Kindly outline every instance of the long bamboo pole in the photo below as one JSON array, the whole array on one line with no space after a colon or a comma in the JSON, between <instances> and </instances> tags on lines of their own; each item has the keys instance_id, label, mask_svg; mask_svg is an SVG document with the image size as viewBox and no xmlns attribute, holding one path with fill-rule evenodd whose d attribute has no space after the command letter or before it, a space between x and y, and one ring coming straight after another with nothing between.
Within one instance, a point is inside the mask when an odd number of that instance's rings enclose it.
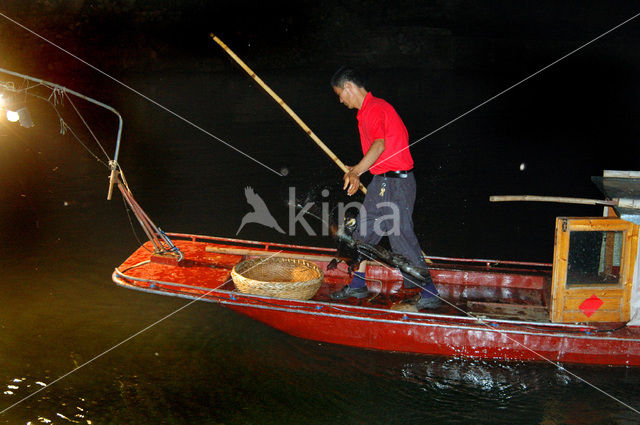
<instances>
[{"instance_id":1,"label":"long bamboo pole","mask_svg":"<svg viewBox=\"0 0 640 425\"><path fill-rule=\"evenodd\" d=\"M262 79L249 67L223 42L219 38L213 34L210 34L211 38L219 45L246 71L248 75L262 87L294 120L311 139L315 142L345 174L349 171L345 164L340 160L300 118ZM366 194L366 188L360 183L360 190Z\"/></svg>"},{"instance_id":2,"label":"long bamboo pole","mask_svg":"<svg viewBox=\"0 0 640 425\"><path fill-rule=\"evenodd\" d=\"M616 201L606 200L602 200L583 198L562 197L530 195L506 195L502 196L490 196L490 202L505 202L522 201L545 202L567 203L574 204L594 205L615 206L619 205Z\"/></svg>"},{"instance_id":3,"label":"long bamboo pole","mask_svg":"<svg viewBox=\"0 0 640 425\"><path fill-rule=\"evenodd\" d=\"M250 77L255 81L282 107L314 142L333 160L343 172L348 173L348 168L340 160L319 138L281 98L247 65L223 42L211 32L210 37L245 70ZM361 182L359 189L366 195L366 189ZM422 253L427 263L433 263L430 259L426 258L426 255L423 250Z\"/></svg>"}]
</instances>

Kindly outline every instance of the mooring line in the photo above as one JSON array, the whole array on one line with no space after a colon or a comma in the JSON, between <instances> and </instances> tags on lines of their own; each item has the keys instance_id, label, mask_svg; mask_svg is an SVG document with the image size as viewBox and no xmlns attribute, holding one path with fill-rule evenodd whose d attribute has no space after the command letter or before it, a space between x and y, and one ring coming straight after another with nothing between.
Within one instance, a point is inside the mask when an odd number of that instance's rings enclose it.
<instances>
[{"instance_id":1,"label":"mooring line","mask_svg":"<svg viewBox=\"0 0 640 425\"><path fill-rule=\"evenodd\" d=\"M150 102L167 112L173 115L188 124L221 143L272 172L282 177L282 174L227 142L196 124L140 92L102 70L84 60L60 46L1 12L0 16L20 27L53 46L74 58L82 63L98 72Z\"/></svg>"},{"instance_id":2,"label":"mooring line","mask_svg":"<svg viewBox=\"0 0 640 425\"><path fill-rule=\"evenodd\" d=\"M506 93L558 63L612 32L640 16L640 13L637 14L608 30L584 44L575 49L523 79L498 93L448 122L415 141L411 143L405 148L404 148L378 163L380 164L412 146L420 142L462 118Z\"/></svg>"}]
</instances>

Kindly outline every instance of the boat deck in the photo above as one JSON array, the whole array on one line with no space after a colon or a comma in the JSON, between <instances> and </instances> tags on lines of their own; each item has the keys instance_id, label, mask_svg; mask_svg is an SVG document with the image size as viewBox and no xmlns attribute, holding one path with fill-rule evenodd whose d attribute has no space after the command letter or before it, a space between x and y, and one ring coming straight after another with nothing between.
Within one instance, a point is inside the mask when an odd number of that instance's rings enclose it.
<instances>
[{"instance_id":1,"label":"boat deck","mask_svg":"<svg viewBox=\"0 0 640 425\"><path fill-rule=\"evenodd\" d=\"M175 257L153 255L148 243L137 249L113 274L113 281L124 287L152 293L220 303L233 310L294 336L320 341L364 348L451 356L616 365L640 365L640 327L629 327L624 323L551 323L548 312L551 265L527 263L501 263L496 261L435 258L430 267L432 277L445 304L435 310L417 312L410 302L418 295L418 289L404 289L400 272L383 265L368 265L367 272L370 297L360 300L352 299L336 302L330 301L329 294L351 281L346 264L340 263L336 269L326 270L336 253L333 249L282 245L191 235L169 234L185 257L180 261ZM276 255L304 258L315 263L325 271L322 287L311 300L296 300L261 296L238 292L231 278L231 271L235 264L249 257Z\"/></svg>"},{"instance_id":2,"label":"boat deck","mask_svg":"<svg viewBox=\"0 0 640 425\"><path fill-rule=\"evenodd\" d=\"M368 265L366 274L370 296L360 300L354 298L337 302L331 301L328 295L349 283L351 279L345 263L340 262L334 270L327 270L328 263L335 258L335 250L322 248L279 245L247 245L242 241L222 242L203 237L190 237L182 239L172 234L173 241L185 257L179 264L176 259L152 255L149 242L137 249L117 270L151 289L178 294L197 296L213 290L236 292L230 273L235 264L245 259L263 255L301 256L317 264L325 273L323 284L311 301L414 312L414 303L419 295L419 288L404 288L399 271L381 264ZM518 263L508 264L480 261L441 259L430 266L432 277L441 297L445 300L441 307L430 312L448 315L469 315L516 320L547 322L549 318L547 304L549 288L550 268L540 265L534 268L525 267Z\"/></svg>"}]
</instances>

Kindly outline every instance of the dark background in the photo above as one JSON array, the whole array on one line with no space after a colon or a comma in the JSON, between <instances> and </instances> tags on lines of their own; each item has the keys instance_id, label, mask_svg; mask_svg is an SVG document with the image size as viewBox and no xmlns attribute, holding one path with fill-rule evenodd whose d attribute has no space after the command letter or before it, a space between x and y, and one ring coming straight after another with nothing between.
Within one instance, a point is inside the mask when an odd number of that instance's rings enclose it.
<instances>
[{"instance_id":1,"label":"dark background","mask_svg":"<svg viewBox=\"0 0 640 425\"><path fill-rule=\"evenodd\" d=\"M305 195L313 185L340 182L341 172L264 92L208 37L215 32L271 87L347 165L361 158L354 112L339 104L327 81L342 63L359 67L369 74L369 90L396 106L414 142L640 12L640 2L580 1L315 1L279 2L4 0L0 12L110 75L111 79L0 15L0 67L56 82L113 106L125 117L120 162L137 199L155 222L166 231L235 237L243 215L251 210L244 197L244 186L253 186L285 230L289 214L284 202L290 186ZM97 424L287 423L402 424L428 423L477 424L637 424L637 414L621 403L637 408L639 377L636 369L587 367L430 357L355 349L293 338L214 304L197 303L184 309L186 300L125 290L110 282L111 271L139 247L118 194L106 202L108 169L68 135L59 135L60 122L46 103L30 103L36 127L27 130L0 119L0 365L0 411L88 361L95 360L0 416L0 423L66 422L62 417ZM489 195L522 194L603 198L589 179L607 169L638 169L640 20L634 20L412 146L419 189L413 221L425 252L436 255L551 262L555 216L602 215L600 207L534 203L489 203ZM116 126L115 116L74 98L74 102L108 153L113 156ZM239 238L332 246L330 237L310 237L298 226L295 238L251 223L238 234ZM122 82L276 170L289 168L287 177L278 176L114 81ZM67 101L61 107L67 121L101 160L106 160Z\"/></svg>"},{"instance_id":2,"label":"dark background","mask_svg":"<svg viewBox=\"0 0 640 425\"><path fill-rule=\"evenodd\" d=\"M3 18L2 33L11 36L3 45L3 66L54 81L113 105L126 117L122 159L124 170L143 175L142 166L154 176L179 173L162 156L168 137L180 138L183 147L170 155L190 157L199 144L210 142L208 166L193 169L196 176L184 177L185 184L203 183L202 195L216 197L216 187L224 186L243 203L242 185L252 185L265 196L277 186L271 204L281 222L286 222L289 213L279 200L289 185L304 193L314 181L335 182L341 174L289 117L208 37L213 31L264 79L346 164L355 163L360 156L354 114L338 104L326 81L342 63L360 67L368 76L368 89L391 102L403 117L414 142L634 15L640 3L576 2L337 2L268 2L252 5L235 2L52 1L44 2L10 2L3 10L27 27L233 145L273 169L287 167L291 173L283 179L201 133L113 81ZM420 181L415 220L425 251L437 255L491 257L550 261L553 221L557 215L601 215L600 208L545 204L490 204L487 197L494 194L526 194L602 198L589 179L607 169L638 169L638 151L638 23L634 20L411 147ZM196 228L182 225L187 218L160 218L160 223L173 229L229 235L236 223ZM228 157L235 167L200 180L197 175L222 167ZM282 238L261 227L247 238ZM193 205L196 210L214 211L221 203ZM143 164L130 162L141 151L145 151ZM145 120L144 135L136 134L141 120ZM134 189L149 190L133 180ZM323 245L332 241L300 241Z\"/></svg>"},{"instance_id":3,"label":"dark background","mask_svg":"<svg viewBox=\"0 0 640 425\"><path fill-rule=\"evenodd\" d=\"M249 184L266 199L283 228L289 216L283 200L290 185L302 194L314 183L336 183L342 174L297 126L209 37L211 31L223 39L309 126L347 164L355 163L360 155L354 113L339 105L327 82L342 63L360 67L368 76L368 89L392 103L404 119L414 142L638 13L639 2L611 2L316 1L247 3L196 1L75 1L6 2L4 13L87 62L202 127L275 170L286 167L290 172L286 179L278 176L188 125L109 78L3 18L0 22L3 40L0 53L3 67L57 82L115 106L126 118L121 162L143 206L167 230L234 236L242 214L248 212L242 189ZM634 20L412 146L419 186L414 222L425 251L437 255L551 261L554 217L564 215L601 215L601 208L555 204L514 203L489 204L489 195L522 194L603 198L589 179L607 169L638 169L639 21ZM296 238L288 238L255 224L244 229L240 237L329 245L327 238L306 238L300 228ZM19 209L23 200L9 192L6 204ZM5 232L17 230L14 222L5 217ZM109 129L105 130L107 150L111 154ZM163 200L161 212L148 203Z\"/></svg>"}]
</instances>

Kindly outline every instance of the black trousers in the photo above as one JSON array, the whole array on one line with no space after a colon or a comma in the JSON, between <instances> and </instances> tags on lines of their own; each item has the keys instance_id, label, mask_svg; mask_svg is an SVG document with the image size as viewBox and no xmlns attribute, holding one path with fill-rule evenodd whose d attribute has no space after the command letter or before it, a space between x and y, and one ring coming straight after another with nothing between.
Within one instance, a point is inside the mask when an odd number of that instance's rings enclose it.
<instances>
[{"instance_id":1,"label":"black trousers","mask_svg":"<svg viewBox=\"0 0 640 425\"><path fill-rule=\"evenodd\" d=\"M367 187L367 193L360 212L357 229L353 236L360 241L374 245L378 244L383 236L388 236L392 251L405 257L411 263L416 266L428 268L423 256L414 228L412 216L416 197L416 183L414 174L410 172L407 178L387 177L376 175ZM437 290L430 277L426 282L419 281L414 277L403 273L404 287L418 286L428 291L423 296L437 295Z\"/></svg>"}]
</instances>

